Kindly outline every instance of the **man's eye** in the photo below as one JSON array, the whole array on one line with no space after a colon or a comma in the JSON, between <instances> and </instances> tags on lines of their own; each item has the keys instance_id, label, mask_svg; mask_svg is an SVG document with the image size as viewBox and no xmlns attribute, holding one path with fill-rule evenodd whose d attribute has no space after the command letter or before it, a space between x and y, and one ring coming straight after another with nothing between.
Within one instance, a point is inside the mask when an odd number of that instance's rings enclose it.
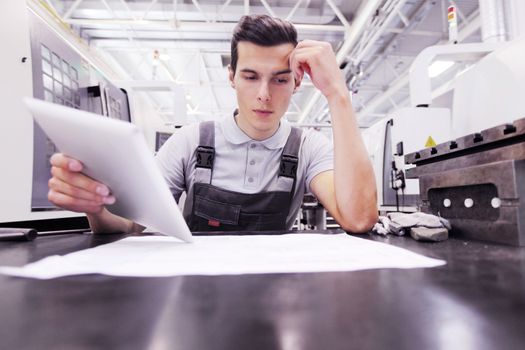
<instances>
[{"instance_id":1,"label":"man's eye","mask_svg":"<svg viewBox=\"0 0 525 350\"><path fill-rule=\"evenodd\" d=\"M284 84L288 83L288 79L284 78L278 78L277 77L276 82L280 84Z\"/></svg>"},{"instance_id":2,"label":"man's eye","mask_svg":"<svg viewBox=\"0 0 525 350\"><path fill-rule=\"evenodd\" d=\"M255 80L258 78L255 76L245 76L244 79L249 80Z\"/></svg>"}]
</instances>

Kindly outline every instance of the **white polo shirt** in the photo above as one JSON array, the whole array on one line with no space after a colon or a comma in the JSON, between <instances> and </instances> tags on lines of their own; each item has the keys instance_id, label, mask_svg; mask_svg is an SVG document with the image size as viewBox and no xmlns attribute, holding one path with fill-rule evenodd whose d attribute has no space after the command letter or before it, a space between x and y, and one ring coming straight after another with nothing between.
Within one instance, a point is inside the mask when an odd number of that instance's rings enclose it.
<instances>
[{"instance_id":1,"label":"white polo shirt","mask_svg":"<svg viewBox=\"0 0 525 350\"><path fill-rule=\"evenodd\" d=\"M281 154L291 130L291 124L285 120L281 120L280 126L274 135L262 141L253 140L238 127L233 116L229 116L215 123L215 158L211 184L222 189L243 193L256 193L269 191L272 185L276 181L281 158ZM167 140L156 156L157 162L170 188L174 198L178 201L183 192L188 192L193 186L195 174L196 152L199 142L199 124L195 123L180 128ZM287 219L287 227L291 228L301 205L305 192L310 192L310 182L317 175L322 172L333 169L333 145L325 136L314 130L303 130L299 157L295 192ZM187 197L185 205L192 205L192 199Z\"/></svg>"}]
</instances>

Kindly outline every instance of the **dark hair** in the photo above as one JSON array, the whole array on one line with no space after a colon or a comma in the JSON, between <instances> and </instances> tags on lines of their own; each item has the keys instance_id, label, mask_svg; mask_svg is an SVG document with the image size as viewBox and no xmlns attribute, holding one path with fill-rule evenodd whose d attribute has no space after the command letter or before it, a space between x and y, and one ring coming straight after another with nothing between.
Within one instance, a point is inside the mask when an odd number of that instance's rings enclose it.
<instances>
[{"instance_id":1,"label":"dark hair","mask_svg":"<svg viewBox=\"0 0 525 350\"><path fill-rule=\"evenodd\" d=\"M245 41L262 46L273 46L283 44L290 43L296 46L298 42L297 39L297 32L292 23L278 18L274 18L267 15L251 15L242 17L234 29L231 44L231 67L235 75L238 57L237 46L240 41Z\"/></svg>"}]
</instances>

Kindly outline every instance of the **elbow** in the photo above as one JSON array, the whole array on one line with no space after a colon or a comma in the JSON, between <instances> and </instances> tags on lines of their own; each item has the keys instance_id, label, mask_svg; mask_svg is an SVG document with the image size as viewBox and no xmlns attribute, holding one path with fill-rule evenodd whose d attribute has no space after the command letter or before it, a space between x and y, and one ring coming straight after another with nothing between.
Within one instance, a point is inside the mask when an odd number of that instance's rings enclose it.
<instances>
[{"instance_id":1,"label":"elbow","mask_svg":"<svg viewBox=\"0 0 525 350\"><path fill-rule=\"evenodd\" d=\"M372 211L369 213L364 213L361 215L347 218L343 218L339 223L342 229L348 233L357 234L363 234L369 232L378 221L378 215L377 211Z\"/></svg>"}]
</instances>

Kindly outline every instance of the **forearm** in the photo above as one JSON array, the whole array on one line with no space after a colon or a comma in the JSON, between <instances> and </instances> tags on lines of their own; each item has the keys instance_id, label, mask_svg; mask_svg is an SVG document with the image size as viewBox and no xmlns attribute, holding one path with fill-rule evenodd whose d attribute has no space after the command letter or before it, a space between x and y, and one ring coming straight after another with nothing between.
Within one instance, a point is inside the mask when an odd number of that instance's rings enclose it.
<instances>
[{"instance_id":1,"label":"forearm","mask_svg":"<svg viewBox=\"0 0 525 350\"><path fill-rule=\"evenodd\" d=\"M334 185L337 207L342 217L346 222L350 222L355 231L364 231L377 220L377 199L375 179L372 167L358 127L357 121L347 90L328 98L331 115L334 149Z\"/></svg>"},{"instance_id":2,"label":"forearm","mask_svg":"<svg viewBox=\"0 0 525 350\"><path fill-rule=\"evenodd\" d=\"M104 208L100 213L94 214L86 214L91 228L94 233L124 233L141 232L145 229L141 225L137 224L132 221L122 217L113 214Z\"/></svg>"},{"instance_id":3,"label":"forearm","mask_svg":"<svg viewBox=\"0 0 525 350\"><path fill-rule=\"evenodd\" d=\"M357 232L364 232L370 228L377 219L376 188L372 167L361 137L344 78L339 68L336 56L329 43L305 40L299 43L290 57L290 65L294 72L296 79L300 79L305 71L309 74L313 84L327 99L331 115L334 147L334 171L327 174L320 173L311 181L310 186L313 191L343 228L348 231Z\"/></svg>"}]
</instances>

